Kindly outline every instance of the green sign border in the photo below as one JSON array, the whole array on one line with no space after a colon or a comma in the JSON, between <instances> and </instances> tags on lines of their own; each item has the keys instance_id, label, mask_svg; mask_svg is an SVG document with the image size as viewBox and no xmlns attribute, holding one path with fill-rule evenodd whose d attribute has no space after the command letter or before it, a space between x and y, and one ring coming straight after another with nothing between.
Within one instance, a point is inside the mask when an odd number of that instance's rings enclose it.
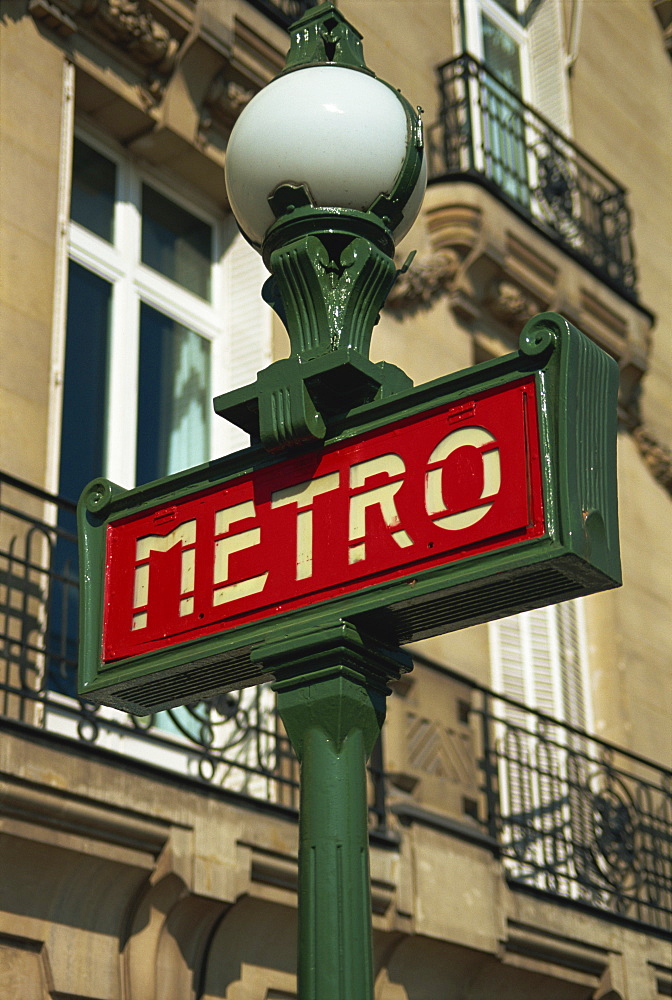
<instances>
[{"instance_id":1,"label":"green sign border","mask_svg":"<svg viewBox=\"0 0 672 1000\"><path fill-rule=\"evenodd\" d=\"M534 375L537 390L544 499L547 535L378 584L327 601L211 635L110 664L102 664L101 653L106 528L111 521L180 499L284 460L257 446L126 492L105 479L95 480L84 489L78 508L81 578L79 696L142 715L266 680L272 676L254 651L271 638L299 642L302 634L349 620L389 647L617 586L621 583L618 536L616 466L618 367L613 360L561 316L544 312L530 321L521 333L518 351L352 410L329 425L323 447L396 421Z\"/></svg>"}]
</instances>

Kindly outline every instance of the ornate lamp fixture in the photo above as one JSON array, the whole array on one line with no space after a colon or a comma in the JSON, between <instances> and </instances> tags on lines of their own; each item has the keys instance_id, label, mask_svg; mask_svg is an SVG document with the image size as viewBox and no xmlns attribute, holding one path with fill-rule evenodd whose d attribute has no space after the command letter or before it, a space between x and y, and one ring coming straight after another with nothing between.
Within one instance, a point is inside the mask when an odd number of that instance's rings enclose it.
<instances>
[{"instance_id":1,"label":"ornate lamp fixture","mask_svg":"<svg viewBox=\"0 0 672 1000\"><path fill-rule=\"evenodd\" d=\"M369 361L370 337L380 309L398 273L393 259L395 243L408 232L420 208L426 183L426 161L419 115L399 92L377 78L364 62L360 35L330 2L309 10L292 28L291 46L283 73L246 106L232 132L227 150L226 183L231 208L244 235L261 253L272 275L264 289L264 296L280 315L290 335L291 355L261 372L256 383L216 398L214 408L272 451L324 438L328 421L354 407L411 386L408 377L394 365Z\"/></svg>"}]
</instances>

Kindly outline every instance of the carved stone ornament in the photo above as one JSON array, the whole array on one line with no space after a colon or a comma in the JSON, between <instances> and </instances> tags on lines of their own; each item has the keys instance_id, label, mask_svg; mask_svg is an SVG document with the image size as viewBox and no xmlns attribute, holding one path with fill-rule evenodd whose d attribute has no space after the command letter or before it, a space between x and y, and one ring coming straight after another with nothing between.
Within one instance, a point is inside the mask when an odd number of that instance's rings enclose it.
<instances>
[{"instance_id":1,"label":"carved stone ornament","mask_svg":"<svg viewBox=\"0 0 672 1000\"><path fill-rule=\"evenodd\" d=\"M210 128L213 118L226 124L232 124L254 95L255 91L230 78L229 79L224 72L217 75L210 85L203 101L204 110L201 123L201 128Z\"/></svg>"},{"instance_id":2,"label":"carved stone ornament","mask_svg":"<svg viewBox=\"0 0 672 1000\"><path fill-rule=\"evenodd\" d=\"M672 496L672 451L664 447L655 438L642 424L632 430L632 435L638 447L640 454L655 480Z\"/></svg>"},{"instance_id":3,"label":"carved stone ornament","mask_svg":"<svg viewBox=\"0 0 672 1000\"><path fill-rule=\"evenodd\" d=\"M514 324L518 326L526 322L541 310L540 304L530 295L513 282L506 279L496 279L491 285L487 299L491 311L496 318L507 325Z\"/></svg>"},{"instance_id":4,"label":"carved stone ornament","mask_svg":"<svg viewBox=\"0 0 672 1000\"><path fill-rule=\"evenodd\" d=\"M29 11L36 20L45 22L46 26L63 34L66 26L68 34L85 27L122 49L137 62L163 75L168 74L174 66L179 43L171 34L167 27L160 23L152 13L147 3L142 0L48 0L31 0Z\"/></svg>"},{"instance_id":5,"label":"carved stone ornament","mask_svg":"<svg viewBox=\"0 0 672 1000\"><path fill-rule=\"evenodd\" d=\"M399 313L411 313L423 308L427 308L442 295L448 293L461 264L460 256L454 249L443 249L415 259L408 269L399 275L386 301L386 308Z\"/></svg>"}]
</instances>

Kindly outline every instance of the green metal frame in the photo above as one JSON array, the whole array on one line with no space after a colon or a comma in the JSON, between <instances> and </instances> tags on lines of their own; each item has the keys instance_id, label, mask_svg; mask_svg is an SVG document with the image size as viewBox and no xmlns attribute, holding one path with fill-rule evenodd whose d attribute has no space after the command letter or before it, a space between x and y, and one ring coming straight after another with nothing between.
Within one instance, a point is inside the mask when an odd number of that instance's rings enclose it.
<instances>
[{"instance_id":1,"label":"green metal frame","mask_svg":"<svg viewBox=\"0 0 672 1000\"><path fill-rule=\"evenodd\" d=\"M409 641L620 585L616 485L616 403L619 373L614 361L558 314L546 313L531 320L521 332L519 351L335 415L326 423L324 445L341 442L404 417L412 416L533 375L537 388L547 534L501 550L473 556L402 578L364 587L357 592L194 641L106 666L101 659L105 542L106 527L117 519L163 505L283 460L259 444L224 459L125 492L105 480L96 480L84 490L78 512L81 549L81 640L79 689L82 696L116 705L140 715L270 678L273 669L259 662L258 649L272 633L300 643L302 636L341 621L353 622L387 646Z\"/></svg>"}]
</instances>

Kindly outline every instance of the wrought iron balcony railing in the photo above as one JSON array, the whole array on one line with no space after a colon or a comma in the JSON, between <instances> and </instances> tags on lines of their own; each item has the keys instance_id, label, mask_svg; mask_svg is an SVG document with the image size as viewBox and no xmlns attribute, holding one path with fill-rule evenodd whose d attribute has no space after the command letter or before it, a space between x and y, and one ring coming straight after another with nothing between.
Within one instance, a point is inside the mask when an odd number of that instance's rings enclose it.
<instances>
[{"instance_id":1,"label":"wrought iron balcony railing","mask_svg":"<svg viewBox=\"0 0 672 1000\"><path fill-rule=\"evenodd\" d=\"M79 591L75 504L0 472L0 729L4 719L92 745L232 792L296 810L298 806L298 763L276 711L274 694L268 686L252 688L141 718L79 699L76 690ZM380 745L376 746L369 769L370 831L385 837L386 810Z\"/></svg>"},{"instance_id":2,"label":"wrought iron balcony railing","mask_svg":"<svg viewBox=\"0 0 672 1000\"><path fill-rule=\"evenodd\" d=\"M479 687L473 716L480 717L484 806L488 833L499 842L502 859L510 883L564 898L668 933L672 930L672 771L516 702Z\"/></svg>"},{"instance_id":3,"label":"wrought iron balcony railing","mask_svg":"<svg viewBox=\"0 0 672 1000\"><path fill-rule=\"evenodd\" d=\"M78 699L75 686L78 588L74 505L0 472L0 727L36 727L50 734L107 750L122 762L130 758L239 795L295 810L298 806L298 765L276 712L274 695L268 687L255 688L140 719ZM496 844L511 886L538 891L651 928L672 931L672 771L501 696L459 675L451 675L472 690L471 714L482 795L477 807L479 830L484 845ZM369 771L370 830L384 837L389 833L382 746L379 742Z\"/></svg>"},{"instance_id":4,"label":"wrought iron balcony railing","mask_svg":"<svg viewBox=\"0 0 672 1000\"><path fill-rule=\"evenodd\" d=\"M438 67L441 108L439 121L429 129L430 183L465 177L484 185L602 280L632 302L636 300L636 275L631 234L631 220L624 189L574 144L475 59L466 53Z\"/></svg>"}]
</instances>

